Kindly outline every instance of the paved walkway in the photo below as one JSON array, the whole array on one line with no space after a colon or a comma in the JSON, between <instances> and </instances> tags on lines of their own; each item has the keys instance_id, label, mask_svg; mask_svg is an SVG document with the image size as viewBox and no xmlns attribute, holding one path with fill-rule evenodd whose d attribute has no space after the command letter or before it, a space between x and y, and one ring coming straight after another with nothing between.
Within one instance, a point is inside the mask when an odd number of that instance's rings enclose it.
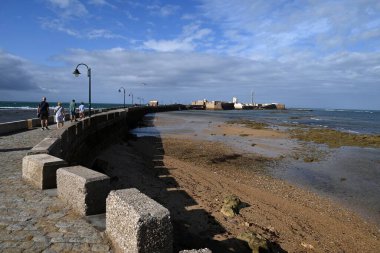
<instances>
[{"instance_id":1,"label":"paved walkway","mask_svg":"<svg viewBox=\"0 0 380 253\"><path fill-rule=\"evenodd\" d=\"M0 136L0 252L110 252L111 250L109 241L105 238L104 233L97 230L84 219L77 215L57 198L54 190L44 191L38 190L23 182L21 177L22 173L22 159L28 150L38 143L50 133L55 130L43 131L37 129L5 136Z\"/></svg>"}]
</instances>

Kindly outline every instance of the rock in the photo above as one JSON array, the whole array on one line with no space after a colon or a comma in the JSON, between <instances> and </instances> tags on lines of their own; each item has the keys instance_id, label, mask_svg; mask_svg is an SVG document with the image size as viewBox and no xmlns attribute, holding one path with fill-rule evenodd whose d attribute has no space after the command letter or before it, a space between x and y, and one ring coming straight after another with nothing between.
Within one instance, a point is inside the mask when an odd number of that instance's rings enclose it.
<instances>
[{"instance_id":1,"label":"rock","mask_svg":"<svg viewBox=\"0 0 380 253\"><path fill-rule=\"evenodd\" d=\"M314 249L314 246L310 244L303 242L301 242L301 246L302 246L307 249Z\"/></svg>"},{"instance_id":2,"label":"rock","mask_svg":"<svg viewBox=\"0 0 380 253\"><path fill-rule=\"evenodd\" d=\"M266 239L260 235L252 232L246 232L238 236L238 239L242 240L247 242L249 247L252 249L252 253L282 253L286 252L276 243L270 241Z\"/></svg>"},{"instance_id":3,"label":"rock","mask_svg":"<svg viewBox=\"0 0 380 253\"><path fill-rule=\"evenodd\" d=\"M190 250L183 250L178 253L212 253L212 251L207 248L203 248L205 249L201 249L195 250L196 249Z\"/></svg>"},{"instance_id":4,"label":"rock","mask_svg":"<svg viewBox=\"0 0 380 253\"><path fill-rule=\"evenodd\" d=\"M234 217L237 213L238 215L239 207L239 206L241 202L239 198L237 196L233 195L228 195L230 196L225 197L223 203L224 201L224 203L221 210L222 214L228 217Z\"/></svg>"}]
</instances>

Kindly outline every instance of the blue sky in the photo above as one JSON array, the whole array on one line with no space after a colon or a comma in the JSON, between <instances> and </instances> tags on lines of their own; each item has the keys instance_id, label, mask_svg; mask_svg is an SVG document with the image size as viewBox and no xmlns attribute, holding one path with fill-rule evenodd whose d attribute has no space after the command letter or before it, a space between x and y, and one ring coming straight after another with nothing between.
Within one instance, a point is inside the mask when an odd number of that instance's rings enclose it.
<instances>
[{"instance_id":1,"label":"blue sky","mask_svg":"<svg viewBox=\"0 0 380 253\"><path fill-rule=\"evenodd\" d=\"M78 63L86 63L92 70L92 102L122 102L122 96L117 90L122 86L136 98L157 99L164 103L189 103L193 100L200 99L231 101L233 96L237 96L241 102L250 102L252 90L256 102L281 102L290 107L312 107L380 109L380 2L371 0L282 1L278 0L222 0L168 1L145 0L139 1L117 0L0 0L0 100L39 101L42 96L47 96L49 101L68 101L74 98L80 101L88 101L88 80L85 74L76 78L71 74ZM85 68L81 67L80 72L85 73Z\"/></svg>"}]
</instances>

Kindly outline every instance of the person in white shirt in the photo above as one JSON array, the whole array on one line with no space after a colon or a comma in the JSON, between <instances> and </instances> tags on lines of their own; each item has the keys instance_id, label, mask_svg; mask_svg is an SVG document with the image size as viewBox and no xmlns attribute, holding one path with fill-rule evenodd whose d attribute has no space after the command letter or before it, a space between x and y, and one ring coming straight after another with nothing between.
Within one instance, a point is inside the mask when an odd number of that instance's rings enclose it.
<instances>
[{"instance_id":1,"label":"person in white shirt","mask_svg":"<svg viewBox=\"0 0 380 253\"><path fill-rule=\"evenodd\" d=\"M61 128L60 127L61 124L63 128L65 117L65 112L63 107L62 106L61 102L58 102L57 108L56 106L54 110L55 114L55 120L57 124L57 129Z\"/></svg>"},{"instance_id":2,"label":"person in white shirt","mask_svg":"<svg viewBox=\"0 0 380 253\"><path fill-rule=\"evenodd\" d=\"M79 107L79 115L80 119L83 119L84 118L85 110L84 104L82 101Z\"/></svg>"}]
</instances>

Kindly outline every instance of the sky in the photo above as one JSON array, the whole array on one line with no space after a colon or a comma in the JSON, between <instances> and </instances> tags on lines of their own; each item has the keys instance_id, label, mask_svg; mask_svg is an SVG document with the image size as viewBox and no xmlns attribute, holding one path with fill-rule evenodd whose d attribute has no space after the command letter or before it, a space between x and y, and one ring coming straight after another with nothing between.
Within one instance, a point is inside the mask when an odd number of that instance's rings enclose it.
<instances>
[{"instance_id":1,"label":"sky","mask_svg":"<svg viewBox=\"0 0 380 253\"><path fill-rule=\"evenodd\" d=\"M283 103L288 107L318 108L369 109L380 110L380 0L185 0L179 1L145 0L0 0L0 101L40 101L43 95L50 101L88 101L88 85L87 68L81 64L78 69L82 74L76 78L72 73L79 63L85 63L91 70L92 103L122 103L124 94L118 92L120 87L125 88L127 103L131 103L132 93L135 101L158 100L161 104L178 103L188 104L192 101L201 99L231 101L234 96L241 102L251 102L252 98L257 103Z\"/></svg>"}]
</instances>

